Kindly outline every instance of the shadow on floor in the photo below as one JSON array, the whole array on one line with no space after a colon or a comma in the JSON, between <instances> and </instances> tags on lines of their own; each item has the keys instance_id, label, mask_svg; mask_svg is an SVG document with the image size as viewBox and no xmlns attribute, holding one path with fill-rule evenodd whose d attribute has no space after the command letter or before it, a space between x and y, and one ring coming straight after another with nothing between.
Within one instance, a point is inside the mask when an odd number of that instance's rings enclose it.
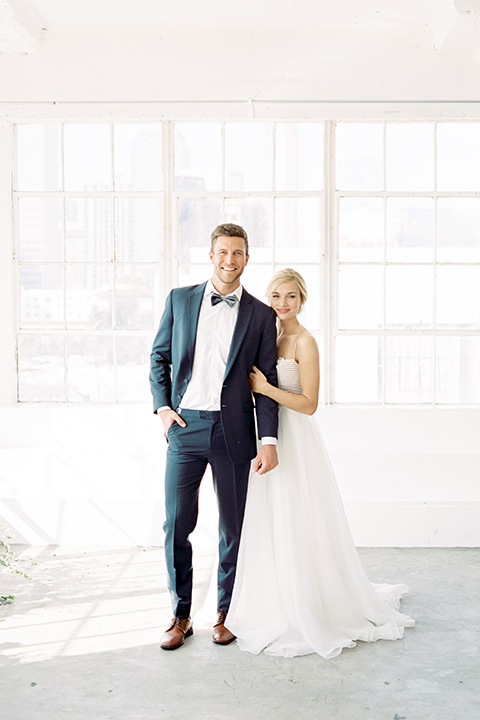
<instances>
[{"instance_id":1,"label":"shadow on floor","mask_svg":"<svg viewBox=\"0 0 480 720\"><path fill-rule=\"evenodd\" d=\"M185 646L173 653L159 650L158 640L171 614L165 583L163 552L160 548L74 549L49 547L23 550L23 567L33 578L28 584L20 578L12 579L15 603L0 608L0 692L3 716L17 720L74 718L78 720L146 720L164 718L171 720L300 720L314 718L329 720L475 720L479 717L478 682L480 667L480 630L478 626L478 591L480 587L480 549L363 549L359 551L370 579L375 582L406 582L411 590L401 607L418 621L415 629L407 629L403 641L360 644L328 662L315 655L289 659L242 653L235 644L220 648L211 642L211 629L197 627ZM210 582L214 553L210 550L197 550L195 557L195 608L201 608Z\"/></svg>"}]
</instances>

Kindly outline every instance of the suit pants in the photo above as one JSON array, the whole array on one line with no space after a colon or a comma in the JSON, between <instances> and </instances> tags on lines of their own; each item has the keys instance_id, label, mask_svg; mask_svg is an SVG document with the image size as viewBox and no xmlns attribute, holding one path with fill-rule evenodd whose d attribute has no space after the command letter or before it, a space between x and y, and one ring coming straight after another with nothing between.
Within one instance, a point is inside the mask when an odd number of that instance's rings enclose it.
<instances>
[{"instance_id":1,"label":"suit pants","mask_svg":"<svg viewBox=\"0 0 480 720\"><path fill-rule=\"evenodd\" d=\"M193 579L192 548L189 537L197 524L199 488L207 466L211 466L219 514L218 610L228 610L232 593L251 462L236 464L232 462L227 452L220 412L183 409L181 414L187 425L184 429L175 422L169 429L167 436L168 444L165 481L166 519L164 526L165 534L165 549L169 591L171 596L173 612L176 617L185 618L190 617Z\"/></svg>"}]
</instances>

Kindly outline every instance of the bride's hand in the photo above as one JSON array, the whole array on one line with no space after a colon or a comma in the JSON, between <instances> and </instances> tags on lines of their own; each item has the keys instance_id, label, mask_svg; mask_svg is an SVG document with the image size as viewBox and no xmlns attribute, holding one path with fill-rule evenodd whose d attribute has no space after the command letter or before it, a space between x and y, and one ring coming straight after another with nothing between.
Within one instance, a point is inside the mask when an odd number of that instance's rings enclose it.
<instances>
[{"instance_id":1,"label":"bride's hand","mask_svg":"<svg viewBox=\"0 0 480 720\"><path fill-rule=\"evenodd\" d=\"M253 392L263 394L265 389L268 384L266 377L256 366L253 366L252 370L249 376L249 382L250 388Z\"/></svg>"}]
</instances>

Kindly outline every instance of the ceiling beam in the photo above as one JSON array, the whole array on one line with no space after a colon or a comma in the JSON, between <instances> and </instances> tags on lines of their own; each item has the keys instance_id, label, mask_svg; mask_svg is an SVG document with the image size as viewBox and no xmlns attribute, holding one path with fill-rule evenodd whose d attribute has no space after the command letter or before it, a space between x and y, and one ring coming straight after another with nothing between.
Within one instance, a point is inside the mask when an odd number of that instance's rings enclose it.
<instances>
[{"instance_id":1,"label":"ceiling beam","mask_svg":"<svg viewBox=\"0 0 480 720\"><path fill-rule=\"evenodd\" d=\"M428 24L431 32L432 49L435 51L441 50L445 42L452 31L457 21L459 16L453 0L438 0L434 4L434 8Z\"/></svg>"},{"instance_id":2,"label":"ceiling beam","mask_svg":"<svg viewBox=\"0 0 480 720\"><path fill-rule=\"evenodd\" d=\"M40 48L45 28L40 17L31 4L26 0L0 0L0 52L13 53L30 53L35 52Z\"/></svg>"}]
</instances>

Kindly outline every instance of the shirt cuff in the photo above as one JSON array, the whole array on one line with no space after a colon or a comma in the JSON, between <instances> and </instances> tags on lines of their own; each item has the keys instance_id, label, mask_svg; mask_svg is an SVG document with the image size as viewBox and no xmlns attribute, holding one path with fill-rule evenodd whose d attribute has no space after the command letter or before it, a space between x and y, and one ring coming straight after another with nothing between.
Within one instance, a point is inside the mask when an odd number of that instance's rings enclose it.
<instances>
[{"instance_id":1,"label":"shirt cuff","mask_svg":"<svg viewBox=\"0 0 480 720\"><path fill-rule=\"evenodd\" d=\"M162 411L171 409L170 406L162 406L158 408L157 408L155 412L155 414L157 414Z\"/></svg>"},{"instance_id":2,"label":"shirt cuff","mask_svg":"<svg viewBox=\"0 0 480 720\"><path fill-rule=\"evenodd\" d=\"M276 446L277 444L277 438L275 437L266 436L261 438L262 447L264 445L272 445Z\"/></svg>"}]
</instances>

